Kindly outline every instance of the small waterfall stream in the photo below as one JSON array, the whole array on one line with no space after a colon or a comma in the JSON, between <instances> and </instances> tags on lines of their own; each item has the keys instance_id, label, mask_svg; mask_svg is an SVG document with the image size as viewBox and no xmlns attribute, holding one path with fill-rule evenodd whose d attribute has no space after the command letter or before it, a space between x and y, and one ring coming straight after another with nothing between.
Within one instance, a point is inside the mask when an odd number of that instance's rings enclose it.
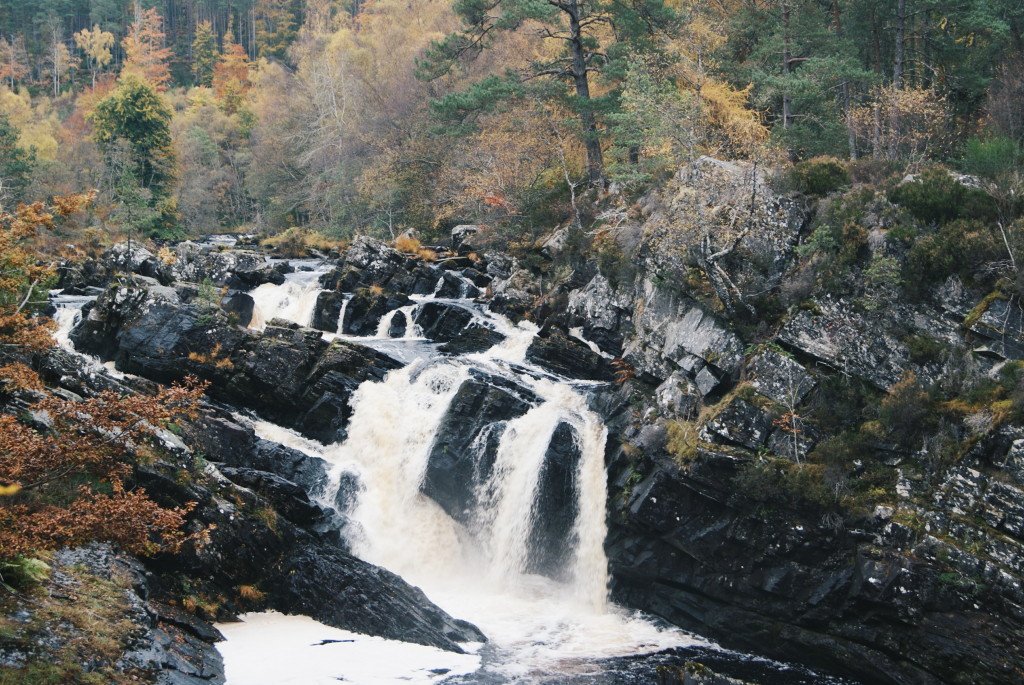
<instances>
[{"instance_id":1,"label":"small waterfall stream","mask_svg":"<svg viewBox=\"0 0 1024 685\"><path fill-rule=\"evenodd\" d=\"M318 269L314 267L307 270L302 270L287 274L282 285L267 283L259 286L249 293L255 304L250 328L261 331L274 318L281 318L306 326L310 325L318 295L322 290L319 286L319 280L325 271L322 267Z\"/></svg>"}]
</instances>

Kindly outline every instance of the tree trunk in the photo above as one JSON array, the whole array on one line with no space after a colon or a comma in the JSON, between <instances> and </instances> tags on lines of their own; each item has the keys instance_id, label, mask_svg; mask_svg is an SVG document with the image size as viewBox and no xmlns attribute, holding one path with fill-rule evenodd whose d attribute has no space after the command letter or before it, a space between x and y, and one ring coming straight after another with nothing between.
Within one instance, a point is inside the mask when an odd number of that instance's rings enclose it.
<instances>
[{"instance_id":1,"label":"tree trunk","mask_svg":"<svg viewBox=\"0 0 1024 685\"><path fill-rule=\"evenodd\" d=\"M788 91L788 76L792 73L791 54L790 13L790 6L788 1L783 1L782 6L783 42L782 53L782 63L784 78L786 82L785 89L783 93L783 129L789 129L792 115L792 99Z\"/></svg>"},{"instance_id":2,"label":"tree trunk","mask_svg":"<svg viewBox=\"0 0 1024 685\"><path fill-rule=\"evenodd\" d=\"M577 96L581 102L579 114L583 130L589 184L593 187L605 185L605 175L601 145L596 119L591 107L589 85L585 52L580 24L580 12L579 3L574 0L566 5L569 19L570 39L569 43L572 57L572 72Z\"/></svg>"},{"instance_id":3,"label":"tree trunk","mask_svg":"<svg viewBox=\"0 0 1024 685\"><path fill-rule=\"evenodd\" d=\"M893 86L897 89L901 88L903 84L904 72L906 37L906 25L907 13L906 0L898 0L897 5L896 28L896 37L894 49L893 74Z\"/></svg>"}]
</instances>

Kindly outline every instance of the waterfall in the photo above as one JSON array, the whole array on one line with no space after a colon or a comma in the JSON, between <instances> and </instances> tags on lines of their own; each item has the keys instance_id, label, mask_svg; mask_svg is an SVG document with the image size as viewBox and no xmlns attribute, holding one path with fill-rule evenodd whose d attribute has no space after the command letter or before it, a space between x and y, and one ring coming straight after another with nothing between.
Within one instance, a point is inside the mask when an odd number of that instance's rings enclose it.
<instances>
[{"instance_id":1,"label":"waterfall","mask_svg":"<svg viewBox=\"0 0 1024 685\"><path fill-rule=\"evenodd\" d=\"M319 279L326 271L322 268L308 271L296 271L285 276L285 282L281 285L266 283L257 287L249 293L255 304L252 320L249 327L258 330L263 330L272 318L279 318L297 323L303 326L310 326L318 296L324 290L320 288Z\"/></svg>"},{"instance_id":2,"label":"waterfall","mask_svg":"<svg viewBox=\"0 0 1024 685\"><path fill-rule=\"evenodd\" d=\"M347 309L352 298L351 294L347 294L343 297L343 301L339 313L338 322L336 332L337 336L344 336L344 326Z\"/></svg>"},{"instance_id":3,"label":"waterfall","mask_svg":"<svg viewBox=\"0 0 1024 685\"><path fill-rule=\"evenodd\" d=\"M478 317L506 336L504 341L484 352L453 358L417 359L379 382L365 381L350 399L353 410L346 441L325 447L318 453L332 465L330 484L319 500L330 507L339 484L355 476L361 484L345 535L357 556L392 570L425 590L430 598L453 615L474 622L490 637L493 655L484 667L508 677L515 671L538 672L569 660L648 652L694 641L677 630L663 631L607 602L608 568L604 551L606 487L604 465L606 429L598 416L588 408L585 396L570 384L524 362L527 350L538 329L530 323L517 324L477 307ZM462 385L477 373L491 374L519 386L539 399L522 416L484 426L469 449L475 487L473 510L461 524L421 491L438 431ZM536 542L530 532L544 513L538 500L543 469L554 434L565 425L579 458L572 476L575 518L561 546L568 558L562 573L539 576L528 564ZM498 443L491 467L480 463L490 441Z\"/></svg>"},{"instance_id":4,"label":"waterfall","mask_svg":"<svg viewBox=\"0 0 1024 685\"><path fill-rule=\"evenodd\" d=\"M50 291L50 300L55 308L52 318L56 325L53 337L58 346L80 357L92 372L105 373L114 378L125 378L127 374L117 371L113 362L104 363L97 357L77 351L69 336L73 329L81 320L83 307L88 303L95 300L97 296L62 295L59 291Z\"/></svg>"},{"instance_id":5,"label":"waterfall","mask_svg":"<svg viewBox=\"0 0 1024 685\"><path fill-rule=\"evenodd\" d=\"M389 312L382 317L378 325L376 332L375 337L380 338L390 338L390 329L393 324L395 316L400 314L404 317L406 322L404 332L401 338L408 340L413 340L422 338L423 334L422 328L413 321L414 310L420 305L414 304L398 308Z\"/></svg>"}]
</instances>

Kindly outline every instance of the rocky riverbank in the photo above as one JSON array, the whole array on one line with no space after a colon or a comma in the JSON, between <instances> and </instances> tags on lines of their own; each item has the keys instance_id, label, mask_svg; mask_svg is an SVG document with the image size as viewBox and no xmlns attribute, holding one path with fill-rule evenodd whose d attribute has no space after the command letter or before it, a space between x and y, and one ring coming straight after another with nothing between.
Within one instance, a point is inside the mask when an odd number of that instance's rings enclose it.
<instances>
[{"instance_id":1,"label":"rocky riverbank","mask_svg":"<svg viewBox=\"0 0 1024 685\"><path fill-rule=\"evenodd\" d=\"M1024 345L1024 318L1013 293L987 292L953 274L918 299L897 298L892 285L854 267L844 290L807 277L810 248L830 209L826 202L774 191L768 179L750 168L705 159L615 218L581 253L564 231L516 258L467 246L430 264L366 237L321 264L308 325L254 321L254 287L284 283L297 264L269 261L256 253L178 245L171 260L117 246L104 259L67 269L62 284L71 292L99 293L71 334L76 347L139 377L119 380L84 370L65 352L53 352L40 362L50 381L83 396L111 383L136 390L193 375L210 381L211 402L161 461L139 470L136 481L168 503L197 501L192 526L216 526L205 549L148 562L166 597L188 597L201 618L214 619L261 607L305 613L331 625L451 649L482 636L472 627L443 614L400 579L349 556L337 534L350 498L341 486L336 511L309 500L325 481L325 465L315 457L258 438L250 425L224 407L243 409L327 444L348 433L353 391L404 364L392 351L350 337L423 335L441 357L488 349L517 333L487 323L454 298L474 298L511 317L531 319L539 331L524 354L531 363L587 385L591 405L608 424L609 538L613 598L731 646L873 683L1021 682L1024 545L1024 425L1016 408L1016 376ZM475 375L463 381L436 435L422 489L458 522L467 515L475 484L493 465L497 448L487 431L538 406L538 397L495 376ZM534 570L555 575L572 510L572 476L579 449L568 428L548 448ZM862 212L861 263L909 259L884 238L894 206ZM724 216L722 233L709 231Z\"/></svg>"}]
</instances>

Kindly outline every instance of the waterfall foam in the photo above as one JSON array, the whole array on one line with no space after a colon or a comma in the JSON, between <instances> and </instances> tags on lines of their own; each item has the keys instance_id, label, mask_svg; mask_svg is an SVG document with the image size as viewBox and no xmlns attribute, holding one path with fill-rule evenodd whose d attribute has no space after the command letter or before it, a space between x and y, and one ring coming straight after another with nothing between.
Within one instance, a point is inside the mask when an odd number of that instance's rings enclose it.
<instances>
[{"instance_id":1,"label":"waterfall foam","mask_svg":"<svg viewBox=\"0 0 1024 685\"><path fill-rule=\"evenodd\" d=\"M249 328L263 330L269 321L276 317L306 326L310 324L319 294L324 290L320 288L319 279L326 271L322 268L308 271L297 271L286 275L284 283L280 285L270 283L262 284L249 293L255 304L252 319Z\"/></svg>"},{"instance_id":2,"label":"waterfall foam","mask_svg":"<svg viewBox=\"0 0 1024 685\"><path fill-rule=\"evenodd\" d=\"M486 667L500 672L502 678L514 676L516 671L540 672L557 662L653 651L698 642L675 630L664 630L607 603L608 570L603 545L606 534L604 452L606 429L598 416L587 408L586 398L565 381L553 379L539 369L523 367L526 350L538 329L530 323L515 326L489 312L480 313L507 338L487 352L450 359L420 359L389 374L381 383L364 382L353 395L349 437L344 442L325 447L321 454L333 467L332 482L336 488L343 474L355 474L362 485L354 509L346 513L353 525L345 532L353 551L362 558L385 567L424 589L430 598L453 615L475 622L492 640ZM478 486L473 524L461 525L421 491L435 435L461 385L470 378L473 367L514 380L540 398L523 416L486 426L474 443L481 452L490 435L500 436L494 466ZM554 431L562 423L569 425L580 457L573 479L577 513L569 538L562 542L570 550L568 567L558 580L529 572L527 562L531 548L531 524L540 514L537 500L540 474ZM335 500L330 486L320 499L326 506Z\"/></svg>"},{"instance_id":3,"label":"waterfall foam","mask_svg":"<svg viewBox=\"0 0 1024 685\"><path fill-rule=\"evenodd\" d=\"M442 278L433 294L413 297L415 303L384 314L373 337L358 339L368 345L403 344L422 335L412 316L425 301L443 302L471 310L474 324L490 327L504 339L486 351L441 359L425 348L410 347L407 365L388 374L382 382L365 381L352 395L348 437L342 442L324 447L271 424L257 423L259 435L325 458L332 468L328 486L317 498L326 506L333 506L338 487L355 477L361 485L343 532L354 554L385 567L424 589L429 597L452 615L475 622L490 638L483 665L501 681L601 657L643 653L690 644L708 644L676 630L664 630L607 602L608 568L604 550L606 489L604 463L606 428L572 384L526 362L527 351L539 329L529 321L516 324L470 300L438 297L445 283ZM437 433L462 385L476 373L516 385L536 400L523 415L483 426L469 448L473 471L472 511L458 522L422 491ZM554 544L560 553L558 571L540 575L531 560L536 553L536 531L545 515L540 505L542 479L556 431L570 431L576 460L570 474L572 524ZM281 286L261 286L251 293L264 317L277 316L308 325L319 289L316 275L292 276ZM400 312L408 321L402 337L390 340L391 326ZM342 338L347 297L339 314L338 332L324 335ZM496 445L492 463L483 464L488 446Z\"/></svg>"}]
</instances>

